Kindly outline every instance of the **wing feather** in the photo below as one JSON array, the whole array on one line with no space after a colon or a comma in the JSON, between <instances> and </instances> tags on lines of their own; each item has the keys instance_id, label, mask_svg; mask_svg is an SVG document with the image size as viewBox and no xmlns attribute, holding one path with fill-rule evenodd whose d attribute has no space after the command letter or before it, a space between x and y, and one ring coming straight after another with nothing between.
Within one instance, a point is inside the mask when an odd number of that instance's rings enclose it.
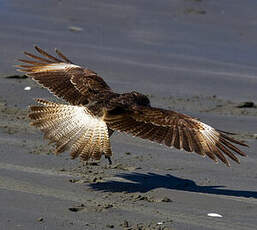
<instances>
[{"instance_id":1,"label":"wing feather","mask_svg":"<svg viewBox=\"0 0 257 230\"><path fill-rule=\"evenodd\" d=\"M167 129L167 133L164 139L164 144L169 147L173 146L172 145L172 141L174 133L173 134L173 130L174 132L173 127L169 127L171 128Z\"/></svg>"},{"instance_id":2,"label":"wing feather","mask_svg":"<svg viewBox=\"0 0 257 230\"><path fill-rule=\"evenodd\" d=\"M100 118L96 117L86 108L82 106L63 105L40 99L36 101L43 106L31 106L31 112L29 116L33 121L31 124L41 129L44 133L45 138L50 139L50 141L56 143L56 155L70 148L71 150L71 157L74 158L80 156L82 160L87 160L91 158L99 160L102 155L110 156L112 155L107 124Z\"/></svg>"},{"instance_id":3,"label":"wing feather","mask_svg":"<svg viewBox=\"0 0 257 230\"><path fill-rule=\"evenodd\" d=\"M50 60L55 62L58 63L63 61L49 54L37 46L33 47L41 54L46 57Z\"/></svg>"},{"instance_id":4,"label":"wing feather","mask_svg":"<svg viewBox=\"0 0 257 230\"><path fill-rule=\"evenodd\" d=\"M172 144L175 148L180 149L180 139L179 132L179 128L178 126L174 126L173 129L174 133L172 141Z\"/></svg>"},{"instance_id":5,"label":"wing feather","mask_svg":"<svg viewBox=\"0 0 257 230\"><path fill-rule=\"evenodd\" d=\"M66 63L72 63L62 52L57 49L55 49L56 52L59 57L63 59Z\"/></svg>"},{"instance_id":6,"label":"wing feather","mask_svg":"<svg viewBox=\"0 0 257 230\"><path fill-rule=\"evenodd\" d=\"M55 50L57 57L51 55L37 46L35 46L35 50L42 56L38 56L27 52L23 53L30 59L17 59L24 64L18 65L20 71L31 77L41 85L45 87L56 96L64 99L73 105L62 105L40 99L37 101L43 106L32 106L30 116L33 125L40 128L44 132L44 136L52 142L56 142L56 153L60 153L70 148L72 157L75 158L79 156L85 161L91 158L100 159L103 152L107 157L112 154L110 145L109 136L115 130L121 131L171 147L173 146L179 149L183 149L188 152L194 152L200 155L209 157L213 160L217 162L217 158L229 166L227 156L239 164L239 160L234 153L244 156L247 155L233 144L247 146L246 144L229 136L229 133L215 129L187 115L168 110L161 109L142 105L146 105L147 98L139 95L139 97L137 92L122 94L118 97L100 76L90 69L84 68L74 64L59 50ZM99 111L94 107L96 102L101 102L105 112L104 116L100 118L93 115L89 109L81 106L82 105L92 106L90 109ZM135 103L135 96L139 100Z\"/></svg>"},{"instance_id":7,"label":"wing feather","mask_svg":"<svg viewBox=\"0 0 257 230\"><path fill-rule=\"evenodd\" d=\"M239 164L239 159L234 154L235 152L245 157L245 153L232 144L230 142L245 146L247 145L230 137L219 131L189 116L179 113L167 110L155 108L148 106L133 106L125 112L121 110L121 114L116 114L114 115L110 112L106 111L104 119L110 129L126 132L135 136L136 136L153 141L164 144L170 147L173 146L178 149L182 149L188 152L194 152L203 156L207 156L217 162L217 158L218 158L229 167L229 163L225 156L227 156Z\"/></svg>"},{"instance_id":8,"label":"wing feather","mask_svg":"<svg viewBox=\"0 0 257 230\"><path fill-rule=\"evenodd\" d=\"M86 105L90 102L95 102L102 93L111 92L110 88L101 77L91 70L75 65L62 53L56 49L55 51L59 58L57 58L49 54L37 46L35 46L36 51L44 57L37 56L27 52L23 53L33 60L19 59L18 60L26 65L18 65L19 69L18 70L23 72L44 87L45 87L52 93L56 96L63 99L68 102L74 105Z\"/></svg>"},{"instance_id":9,"label":"wing feather","mask_svg":"<svg viewBox=\"0 0 257 230\"><path fill-rule=\"evenodd\" d=\"M181 137L182 141L182 147L185 151L189 152L193 152L192 151L190 147L190 142L191 138L188 134L187 129L184 128L186 127L182 127L182 139Z\"/></svg>"},{"instance_id":10,"label":"wing feather","mask_svg":"<svg viewBox=\"0 0 257 230\"><path fill-rule=\"evenodd\" d=\"M35 59L41 61L42 65L44 63L55 63L53 61L40 57L37 56L25 51L24 53L27 57Z\"/></svg>"}]
</instances>

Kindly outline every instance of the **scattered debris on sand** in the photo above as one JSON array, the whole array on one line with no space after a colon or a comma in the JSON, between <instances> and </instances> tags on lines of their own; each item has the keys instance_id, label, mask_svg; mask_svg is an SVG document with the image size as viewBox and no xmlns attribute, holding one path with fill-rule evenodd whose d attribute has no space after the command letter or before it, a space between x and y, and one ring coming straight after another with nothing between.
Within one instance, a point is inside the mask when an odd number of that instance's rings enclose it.
<instances>
[{"instance_id":1,"label":"scattered debris on sand","mask_svg":"<svg viewBox=\"0 0 257 230\"><path fill-rule=\"evenodd\" d=\"M42 217L40 217L38 218L37 219L38 222L43 222L44 220L44 218Z\"/></svg>"},{"instance_id":2,"label":"scattered debris on sand","mask_svg":"<svg viewBox=\"0 0 257 230\"><path fill-rule=\"evenodd\" d=\"M255 108L256 107L254 103L255 102L249 101L245 102L240 103L238 106L235 107L240 108Z\"/></svg>"},{"instance_id":3,"label":"scattered debris on sand","mask_svg":"<svg viewBox=\"0 0 257 230\"><path fill-rule=\"evenodd\" d=\"M7 76L4 78L13 79L24 79L29 78L25 75L9 75L11 76Z\"/></svg>"},{"instance_id":4,"label":"scattered debris on sand","mask_svg":"<svg viewBox=\"0 0 257 230\"><path fill-rule=\"evenodd\" d=\"M208 213L207 216L211 217L215 217L222 218L223 216L217 213Z\"/></svg>"},{"instance_id":5,"label":"scattered debris on sand","mask_svg":"<svg viewBox=\"0 0 257 230\"><path fill-rule=\"evenodd\" d=\"M82 27L74 26L69 26L68 29L73 32L79 32L83 31L83 28Z\"/></svg>"},{"instance_id":6,"label":"scattered debris on sand","mask_svg":"<svg viewBox=\"0 0 257 230\"><path fill-rule=\"evenodd\" d=\"M27 86L23 89L26 91L30 91L31 89L31 87L29 86Z\"/></svg>"},{"instance_id":7,"label":"scattered debris on sand","mask_svg":"<svg viewBox=\"0 0 257 230\"><path fill-rule=\"evenodd\" d=\"M83 211L81 210L85 209L85 205L84 204L80 204L80 205L69 208L69 211L74 212Z\"/></svg>"}]
</instances>

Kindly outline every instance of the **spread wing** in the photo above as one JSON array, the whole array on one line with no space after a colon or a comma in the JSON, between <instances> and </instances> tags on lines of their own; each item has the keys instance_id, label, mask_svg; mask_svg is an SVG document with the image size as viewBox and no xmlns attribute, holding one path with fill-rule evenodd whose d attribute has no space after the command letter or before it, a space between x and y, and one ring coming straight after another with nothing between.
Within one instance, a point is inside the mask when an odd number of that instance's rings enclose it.
<instances>
[{"instance_id":1,"label":"spread wing","mask_svg":"<svg viewBox=\"0 0 257 230\"><path fill-rule=\"evenodd\" d=\"M179 149L183 149L188 152L194 152L204 156L206 155L217 162L217 157L228 166L230 165L224 154L239 164L238 158L233 154L236 153L245 156L245 153L244 153L231 143L247 146L247 145L232 138L226 135L225 132L215 130L215 129L189 116L175 112L167 110L143 106L134 106L129 109L115 114L111 111L106 111L104 119L109 127L114 130L122 131L144 139L148 139L155 142L166 145L170 147L173 146Z\"/></svg>"},{"instance_id":2,"label":"spread wing","mask_svg":"<svg viewBox=\"0 0 257 230\"><path fill-rule=\"evenodd\" d=\"M77 105L81 104L85 105L89 102L96 101L98 97L101 92L111 91L110 87L106 84L104 80L94 72L88 69L79 66L74 64L58 50L56 51L58 58L55 57L47 53L41 49L39 47L35 46L36 51L42 56L37 56L28 52L24 52L25 55L30 58L29 60L21 59L17 59L26 64L24 65L18 65L19 69L17 70L24 72L28 76L32 77L36 81L58 97L62 98L73 105Z\"/></svg>"},{"instance_id":3,"label":"spread wing","mask_svg":"<svg viewBox=\"0 0 257 230\"><path fill-rule=\"evenodd\" d=\"M76 106L59 104L47 101L42 99L38 99L37 102L43 105L39 106L30 106L31 112L28 116L33 120L32 125L41 129L45 135L44 137L56 143L56 154L60 153L68 149L72 149L70 155L74 158L80 156L81 159L86 161L91 158L99 160L103 154L108 157L112 155L107 125L101 118L95 117L85 106Z\"/></svg>"}]
</instances>

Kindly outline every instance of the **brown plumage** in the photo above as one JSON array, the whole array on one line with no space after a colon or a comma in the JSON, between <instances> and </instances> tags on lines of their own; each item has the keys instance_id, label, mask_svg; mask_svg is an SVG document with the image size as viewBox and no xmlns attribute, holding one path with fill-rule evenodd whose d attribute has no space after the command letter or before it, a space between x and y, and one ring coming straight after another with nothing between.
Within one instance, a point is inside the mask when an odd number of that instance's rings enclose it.
<instances>
[{"instance_id":1,"label":"brown plumage","mask_svg":"<svg viewBox=\"0 0 257 230\"><path fill-rule=\"evenodd\" d=\"M103 79L90 69L84 68L74 64L57 49L56 52L58 58L51 55L36 46L35 48L43 57L26 52L23 53L31 59L18 59L26 65L19 65L19 70L24 72L59 98L63 98L69 105L53 103L42 99L36 100L41 106L31 106L31 112L28 116L33 120L32 124L42 130L47 138L56 143L56 153L60 153L70 148L72 159L80 156L81 160L100 159L103 154L108 158L112 155L109 138L114 131L121 131L145 139L179 149L183 149L188 152L194 152L203 156L207 156L217 162L217 158L228 166L230 166L226 156L239 163L239 159L235 155L235 153L245 157L245 153L235 146L234 144L245 146L248 145L229 136L227 132L219 131L189 116L172 111L151 107L149 99L145 95L135 92L120 94L113 92Z\"/></svg>"}]
</instances>

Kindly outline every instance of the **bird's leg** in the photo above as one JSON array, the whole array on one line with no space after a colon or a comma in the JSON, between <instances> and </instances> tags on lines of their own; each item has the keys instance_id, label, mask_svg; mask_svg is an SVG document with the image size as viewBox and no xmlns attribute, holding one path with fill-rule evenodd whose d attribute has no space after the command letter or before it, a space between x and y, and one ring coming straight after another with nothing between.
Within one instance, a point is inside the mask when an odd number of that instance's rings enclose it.
<instances>
[{"instance_id":1,"label":"bird's leg","mask_svg":"<svg viewBox=\"0 0 257 230\"><path fill-rule=\"evenodd\" d=\"M109 165L112 165L112 161L110 156L105 156L106 159L108 159Z\"/></svg>"}]
</instances>

